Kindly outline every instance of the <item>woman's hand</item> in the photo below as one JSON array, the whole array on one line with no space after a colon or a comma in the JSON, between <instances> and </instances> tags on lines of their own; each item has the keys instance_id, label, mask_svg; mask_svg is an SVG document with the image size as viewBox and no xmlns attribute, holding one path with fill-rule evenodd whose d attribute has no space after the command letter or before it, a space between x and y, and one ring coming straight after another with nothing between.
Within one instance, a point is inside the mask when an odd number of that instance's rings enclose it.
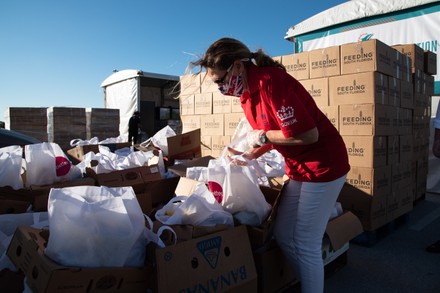
<instances>
[{"instance_id":1,"label":"woman's hand","mask_svg":"<svg viewBox=\"0 0 440 293\"><path fill-rule=\"evenodd\" d=\"M235 165L244 166L248 165L248 161L255 159L254 155L252 153L246 152L242 152L234 149L230 147L227 148L231 155L233 156L229 155L227 155L227 158L231 164Z\"/></svg>"}]
</instances>

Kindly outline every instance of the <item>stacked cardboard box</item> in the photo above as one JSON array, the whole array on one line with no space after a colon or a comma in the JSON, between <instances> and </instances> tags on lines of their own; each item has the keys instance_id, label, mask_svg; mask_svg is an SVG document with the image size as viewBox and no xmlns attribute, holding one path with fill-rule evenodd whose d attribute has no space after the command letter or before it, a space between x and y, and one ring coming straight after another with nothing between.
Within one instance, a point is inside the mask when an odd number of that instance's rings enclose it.
<instances>
[{"instance_id":1,"label":"stacked cardboard box","mask_svg":"<svg viewBox=\"0 0 440 293\"><path fill-rule=\"evenodd\" d=\"M65 150L70 148L70 141L77 138L84 139L89 139L93 137L97 137L101 140L108 138L119 136L119 124L120 120L119 113L119 109L91 108L51 107L45 108L12 107L7 109L5 113L6 128L12 130L17 131L36 138L43 142L54 142L58 144Z\"/></svg>"},{"instance_id":2,"label":"stacked cardboard box","mask_svg":"<svg viewBox=\"0 0 440 293\"><path fill-rule=\"evenodd\" d=\"M83 138L87 137L86 130L86 113L85 108L57 107L50 107L47 109L48 125L48 138L49 142L56 142L63 149L68 149L70 146L70 141L75 138Z\"/></svg>"},{"instance_id":3,"label":"stacked cardboard box","mask_svg":"<svg viewBox=\"0 0 440 293\"><path fill-rule=\"evenodd\" d=\"M86 109L87 121L86 127L87 135L87 139L90 139L94 137L98 137L101 141L105 139L119 136L119 128L120 118L119 109L93 108Z\"/></svg>"},{"instance_id":4,"label":"stacked cardboard box","mask_svg":"<svg viewBox=\"0 0 440 293\"><path fill-rule=\"evenodd\" d=\"M206 72L199 75L187 75L181 77L182 89L181 93L179 97L180 103L180 111L182 123L182 131L183 133L200 128L201 132L202 152L202 156L209 156L218 157L221 153L225 146L229 144L239 122L244 116L241 107L239 99L234 97L222 95L218 90L217 86L210 79L206 77Z\"/></svg>"},{"instance_id":5,"label":"stacked cardboard box","mask_svg":"<svg viewBox=\"0 0 440 293\"><path fill-rule=\"evenodd\" d=\"M9 107L5 112L5 116L6 128L12 130L17 131L22 133L36 138L42 141L48 141L47 128L47 107L41 108L17 107Z\"/></svg>"},{"instance_id":6,"label":"stacked cardboard box","mask_svg":"<svg viewBox=\"0 0 440 293\"><path fill-rule=\"evenodd\" d=\"M352 43L279 57L290 74L299 80L314 98L317 104L339 131L345 141L351 167L347 180L339 199L345 209L350 210L359 217L365 230L373 230L412 210L413 202L425 193L428 161L429 128L431 99L434 89L432 76L435 72L435 54L424 51L414 44L389 46L378 40L370 40L365 42Z\"/></svg>"}]
</instances>

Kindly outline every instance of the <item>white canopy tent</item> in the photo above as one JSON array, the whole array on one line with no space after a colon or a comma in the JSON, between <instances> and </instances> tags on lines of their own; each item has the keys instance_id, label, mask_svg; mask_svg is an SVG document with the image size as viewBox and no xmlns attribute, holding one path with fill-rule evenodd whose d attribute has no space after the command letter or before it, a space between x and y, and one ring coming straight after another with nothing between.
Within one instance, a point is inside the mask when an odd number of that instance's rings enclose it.
<instances>
[{"instance_id":1,"label":"white canopy tent","mask_svg":"<svg viewBox=\"0 0 440 293\"><path fill-rule=\"evenodd\" d=\"M370 38L378 39L389 45L414 43L427 50L438 54L440 38L440 1L422 0L352 0L331 8L313 16L296 25L289 28L285 35L285 39L294 43L294 52L300 52L360 41ZM435 94L440 96L440 77L438 73L435 77ZM440 58L437 58L437 67L440 68Z\"/></svg>"},{"instance_id":2,"label":"white canopy tent","mask_svg":"<svg viewBox=\"0 0 440 293\"><path fill-rule=\"evenodd\" d=\"M440 1L428 0L352 0L336 6L315 15L289 28L285 35L285 39L294 43L294 52L300 52L360 41L371 38L378 39L389 45L416 43L425 50L431 51L439 55L440 29ZM427 187L428 191L440 193L440 159L434 157L430 150L429 159L429 167ZM431 114L435 117L440 97L440 58L437 56L437 75L435 75L435 95L432 99ZM433 134L434 130L431 123L430 149L432 146Z\"/></svg>"}]
</instances>

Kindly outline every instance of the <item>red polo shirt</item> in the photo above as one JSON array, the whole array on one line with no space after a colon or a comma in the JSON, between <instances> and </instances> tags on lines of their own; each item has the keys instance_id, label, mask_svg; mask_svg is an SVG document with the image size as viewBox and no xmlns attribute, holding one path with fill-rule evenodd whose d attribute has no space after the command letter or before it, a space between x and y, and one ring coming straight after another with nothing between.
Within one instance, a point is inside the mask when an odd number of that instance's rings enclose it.
<instances>
[{"instance_id":1,"label":"red polo shirt","mask_svg":"<svg viewBox=\"0 0 440 293\"><path fill-rule=\"evenodd\" d=\"M285 137L294 137L317 126L319 134L319 140L315 143L308 145L290 146L272 145L284 156L286 167L286 173L291 179L304 182L325 182L334 180L348 173L350 168L346 148L342 138L337 130L325 115L320 110L311 96L297 80L280 68L272 67L258 67L251 64L248 73L249 92L245 92L240 98L242 108L247 119L253 128L266 131L273 130L281 130Z\"/></svg>"}]
</instances>

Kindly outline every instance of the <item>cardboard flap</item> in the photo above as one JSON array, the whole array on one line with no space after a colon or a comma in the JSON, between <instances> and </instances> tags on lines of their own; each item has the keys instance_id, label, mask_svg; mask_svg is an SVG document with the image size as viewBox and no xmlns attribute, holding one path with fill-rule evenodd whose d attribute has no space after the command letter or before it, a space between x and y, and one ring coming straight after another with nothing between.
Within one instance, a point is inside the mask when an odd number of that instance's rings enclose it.
<instances>
[{"instance_id":1,"label":"cardboard flap","mask_svg":"<svg viewBox=\"0 0 440 293\"><path fill-rule=\"evenodd\" d=\"M201 182L191 179L184 177L180 177L180 178L175 190L175 194L179 196L183 195L184 196L189 196L195 191L198 184L201 184Z\"/></svg>"},{"instance_id":2,"label":"cardboard flap","mask_svg":"<svg viewBox=\"0 0 440 293\"><path fill-rule=\"evenodd\" d=\"M207 167L209 163L210 160L215 159L214 157L210 156L204 156L204 157L192 159L193 160L188 160L182 163L173 165L173 166L168 167L168 170L178 175L178 176L185 177L186 175L186 169L190 167Z\"/></svg>"},{"instance_id":3,"label":"cardboard flap","mask_svg":"<svg viewBox=\"0 0 440 293\"><path fill-rule=\"evenodd\" d=\"M361 223L359 219L352 213L348 211L333 219L327 224L326 233L328 236L332 245L333 249L337 250L337 249L341 248L344 244L363 232L363 228Z\"/></svg>"},{"instance_id":4,"label":"cardboard flap","mask_svg":"<svg viewBox=\"0 0 440 293\"><path fill-rule=\"evenodd\" d=\"M178 135L167 138L168 152L168 159L171 161L177 159L190 159L194 158L201 157L201 132L200 128L195 130Z\"/></svg>"}]
</instances>

